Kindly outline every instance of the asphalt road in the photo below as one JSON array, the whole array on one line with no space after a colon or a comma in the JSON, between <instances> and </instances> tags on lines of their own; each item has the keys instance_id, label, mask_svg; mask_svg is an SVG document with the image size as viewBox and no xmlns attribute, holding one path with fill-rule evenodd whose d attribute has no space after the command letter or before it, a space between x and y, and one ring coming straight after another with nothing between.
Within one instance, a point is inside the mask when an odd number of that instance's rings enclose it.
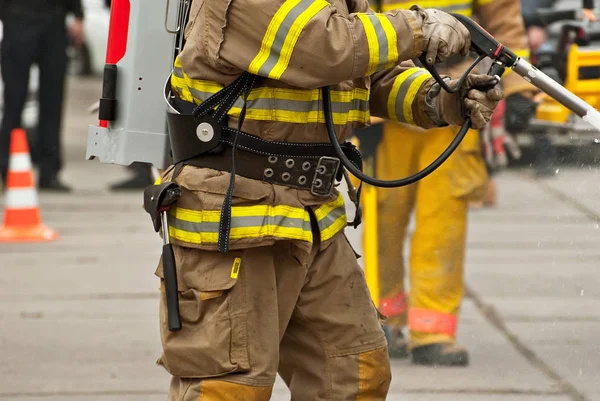
<instances>
[{"instance_id":1,"label":"asphalt road","mask_svg":"<svg viewBox=\"0 0 600 401\"><path fill-rule=\"evenodd\" d=\"M62 176L77 189L71 196L41 194L43 221L61 234L58 241L45 244L0 244L0 400L41 401L153 401L164 400L169 380L167 373L154 364L160 351L157 314L158 291L155 270L161 244L141 206L141 194L113 194L107 191L108 184L126 177L126 169L84 160L87 126L96 120L85 109L100 96L99 80L70 82L64 142L68 161ZM453 401L535 401L600 400L600 268L600 172L595 167L563 168L554 179L532 180L526 170L505 172L498 177L500 200L498 208L471 212L466 271L468 291L460 318L459 341L471 350L471 365L466 368L432 368L411 366L407 361L393 361L393 382L388 400ZM285 386L278 382L272 400L290 400ZM354 244L360 249L360 232L348 230Z\"/></svg>"}]
</instances>

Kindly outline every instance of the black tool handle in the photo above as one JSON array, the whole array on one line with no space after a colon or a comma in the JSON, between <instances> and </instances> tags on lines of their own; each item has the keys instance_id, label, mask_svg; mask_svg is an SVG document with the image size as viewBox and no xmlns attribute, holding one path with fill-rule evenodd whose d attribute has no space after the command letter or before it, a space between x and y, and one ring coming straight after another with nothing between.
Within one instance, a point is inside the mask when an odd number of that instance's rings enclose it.
<instances>
[{"instance_id":1,"label":"black tool handle","mask_svg":"<svg viewBox=\"0 0 600 401\"><path fill-rule=\"evenodd\" d=\"M181 322L179 312L178 291L175 258L171 244L165 244L163 247L162 256L164 280L165 287L168 323L168 327L169 331L177 331L181 329Z\"/></svg>"}]
</instances>

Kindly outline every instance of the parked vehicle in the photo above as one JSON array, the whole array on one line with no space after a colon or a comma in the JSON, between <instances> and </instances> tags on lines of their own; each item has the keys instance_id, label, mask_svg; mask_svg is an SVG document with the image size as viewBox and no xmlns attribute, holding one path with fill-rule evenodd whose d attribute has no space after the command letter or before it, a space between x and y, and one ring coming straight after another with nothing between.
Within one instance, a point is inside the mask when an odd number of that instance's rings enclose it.
<instances>
[{"instance_id":1,"label":"parked vehicle","mask_svg":"<svg viewBox=\"0 0 600 401\"><path fill-rule=\"evenodd\" d=\"M600 36L600 22L584 21L580 18L581 10L581 0L563 0L555 3L551 10L538 10L542 21L546 22L547 41L536 53L532 54L532 63L539 69L596 108L600 108ZM533 136L537 133L545 133L554 147L573 147L588 146L598 142L599 133L593 127L576 116L552 99L545 96L538 107L536 116L527 132L516 135L517 141L521 147L527 147L533 144Z\"/></svg>"}]
</instances>

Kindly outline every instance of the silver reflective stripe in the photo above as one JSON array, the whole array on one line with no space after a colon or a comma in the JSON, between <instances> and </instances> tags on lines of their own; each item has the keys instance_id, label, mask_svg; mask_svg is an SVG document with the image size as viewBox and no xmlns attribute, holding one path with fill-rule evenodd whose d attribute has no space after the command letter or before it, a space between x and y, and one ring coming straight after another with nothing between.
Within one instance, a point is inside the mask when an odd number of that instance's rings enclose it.
<instances>
[{"instance_id":1,"label":"silver reflective stripe","mask_svg":"<svg viewBox=\"0 0 600 401\"><path fill-rule=\"evenodd\" d=\"M181 67L178 67L176 65L173 69L173 74L177 77L183 79L185 78L184 73Z\"/></svg>"},{"instance_id":2,"label":"silver reflective stripe","mask_svg":"<svg viewBox=\"0 0 600 401\"><path fill-rule=\"evenodd\" d=\"M305 231L311 231L310 221L306 221L302 218L291 218L284 216L250 216L246 217L232 217L231 222L231 229L237 228L252 227L274 226L286 228L301 228ZM169 225L180 230L189 232L206 233L218 233L220 222L191 222L178 219L174 215L169 215Z\"/></svg>"},{"instance_id":3,"label":"silver reflective stripe","mask_svg":"<svg viewBox=\"0 0 600 401\"><path fill-rule=\"evenodd\" d=\"M292 26L301 13L305 11L313 4L313 0L303 0L298 4L288 13L279 27L270 50L269 56L259 70L257 75L268 76L270 72L279 60L282 48L286 38Z\"/></svg>"},{"instance_id":4,"label":"silver reflective stripe","mask_svg":"<svg viewBox=\"0 0 600 401\"><path fill-rule=\"evenodd\" d=\"M377 71L384 69L388 61L388 43L386 35L382 25L380 21L377 16L372 14L368 14L367 16L371 22L375 30L378 42L379 52L378 64Z\"/></svg>"},{"instance_id":5,"label":"silver reflective stripe","mask_svg":"<svg viewBox=\"0 0 600 401\"><path fill-rule=\"evenodd\" d=\"M206 92L200 91L191 87L189 87L190 92L194 98L201 100L202 102L206 100L216 93ZM243 106L243 100L242 98L238 98L232 107L242 108Z\"/></svg>"},{"instance_id":6,"label":"silver reflective stripe","mask_svg":"<svg viewBox=\"0 0 600 401\"><path fill-rule=\"evenodd\" d=\"M429 73L425 70L420 70L413 73L408 77L402 83L399 89L396 99L396 105L395 103L397 117L399 122L406 123L406 119L404 115L404 109L403 105L408 91L411 85L415 79L421 75Z\"/></svg>"},{"instance_id":7,"label":"silver reflective stripe","mask_svg":"<svg viewBox=\"0 0 600 401\"><path fill-rule=\"evenodd\" d=\"M331 211L324 217L318 221L319 230L322 232L336 222L341 216L345 214L345 205L343 205Z\"/></svg>"},{"instance_id":8,"label":"silver reflective stripe","mask_svg":"<svg viewBox=\"0 0 600 401\"><path fill-rule=\"evenodd\" d=\"M322 100L311 100L307 101L282 99L262 98L251 100L248 101L248 109L269 110L280 110L298 112L302 112L319 111L323 110L323 105ZM351 99L351 102L332 102L332 112L337 113L346 113L352 110L356 110L365 111L369 110L369 101L358 99ZM213 93L207 92L203 92L193 88L189 88L193 97L201 101L207 100ZM238 98L232 107L243 108L243 99Z\"/></svg>"}]
</instances>

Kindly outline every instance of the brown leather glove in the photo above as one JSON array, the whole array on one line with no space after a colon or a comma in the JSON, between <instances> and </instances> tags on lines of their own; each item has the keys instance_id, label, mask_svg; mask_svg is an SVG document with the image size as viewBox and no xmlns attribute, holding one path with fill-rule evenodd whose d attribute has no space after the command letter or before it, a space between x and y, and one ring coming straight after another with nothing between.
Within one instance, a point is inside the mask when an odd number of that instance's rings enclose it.
<instances>
[{"instance_id":1,"label":"brown leather glove","mask_svg":"<svg viewBox=\"0 0 600 401\"><path fill-rule=\"evenodd\" d=\"M502 90L496 78L486 75L480 75L474 74L468 76L464 82L461 90L456 93L448 93L442 89L438 89L439 93L434 99L439 119L449 124L458 126L462 125L465 120L465 114L469 110L471 119L471 128L475 129L479 129L483 127L489 122L496 107L504 95ZM456 87L458 80L450 80L447 85L452 88ZM432 92L437 91L432 86Z\"/></svg>"},{"instance_id":2,"label":"brown leather glove","mask_svg":"<svg viewBox=\"0 0 600 401\"><path fill-rule=\"evenodd\" d=\"M458 53L464 56L467 56L470 46L470 33L457 19L446 13L435 9L423 9L417 5L413 5L410 10L414 13L421 25L425 43L424 50L426 53L426 61L429 65L441 62Z\"/></svg>"}]
</instances>

